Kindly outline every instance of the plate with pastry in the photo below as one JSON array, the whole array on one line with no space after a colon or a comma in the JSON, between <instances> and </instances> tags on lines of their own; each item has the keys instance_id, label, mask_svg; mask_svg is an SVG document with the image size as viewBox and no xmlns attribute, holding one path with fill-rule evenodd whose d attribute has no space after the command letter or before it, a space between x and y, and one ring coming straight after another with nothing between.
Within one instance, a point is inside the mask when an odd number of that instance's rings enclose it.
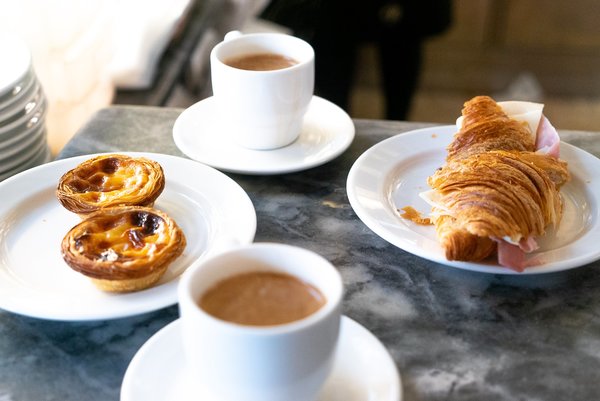
<instances>
[{"instance_id":1,"label":"plate with pastry","mask_svg":"<svg viewBox=\"0 0 600 401\"><path fill-rule=\"evenodd\" d=\"M213 168L188 159L164 154L123 152L80 156L51 162L20 173L0 183L3 201L0 205L0 309L37 318L70 321L110 319L145 313L175 304L178 278L195 261L236 244L247 244L253 241L256 230L256 213L250 198L236 182Z\"/></svg>"},{"instance_id":2,"label":"plate with pastry","mask_svg":"<svg viewBox=\"0 0 600 401\"><path fill-rule=\"evenodd\" d=\"M477 96L465 103L456 125L425 128L397 135L374 145L359 157L350 170L347 181L347 192L352 208L363 223L383 239L408 252L438 263L467 270L498 274L534 274L554 272L582 266L600 258L600 249L596 244L600 234L599 212L600 184L596 172L600 170L600 159L570 144L561 142L557 132L543 113L543 104L517 101L497 102L486 96Z\"/></svg>"}]
</instances>

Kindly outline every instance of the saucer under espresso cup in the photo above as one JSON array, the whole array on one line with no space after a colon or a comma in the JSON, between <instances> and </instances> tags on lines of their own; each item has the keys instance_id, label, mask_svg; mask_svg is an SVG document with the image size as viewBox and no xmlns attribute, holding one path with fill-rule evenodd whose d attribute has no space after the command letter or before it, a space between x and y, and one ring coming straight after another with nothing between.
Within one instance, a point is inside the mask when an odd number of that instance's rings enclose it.
<instances>
[{"instance_id":1,"label":"saucer under espresso cup","mask_svg":"<svg viewBox=\"0 0 600 401\"><path fill-rule=\"evenodd\" d=\"M355 128L351 118L345 111L333 103L317 96L313 96L303 122L301 134L295 141L287 146L271 150L254 150L240 146L230 138L225 127L215 111L215 102L213 97L206 98L185 109L177 118L173 127L173 139L178 149L190 158L223 171L241 174L270 175L291 173L306 170L323 164L339 156L351 145L355 135Z\"/></svg>"},{"instance_id":2,"label":"saucer under espresso cup","mask_svg":"<svg viewBox=\"0 0 600 401\"><path fill-rule=\"evenodd\" d=\"M315 401L332 369L339 332L343 287L340 274L333 265L321 256L311 251L290 245L271 243L256 243L234 248L200 262L185 272L177 290L181 319L181 337L186 358L186 369L196 378L194 383L203 400L258 401ZM271 315L278 316L276 320L263 320Z\"/></svg>"},{"instance_id":3,"label":"saucer under espresso cup","mask_svg":"<svg viewBox=\"0 0 600 401\"><path fill-rule=\"evenodd\" d=\"M342 316L338 344L332 371L325 383L317 400L322 401L402 401L402 393L401 376L393 360L384 345L369 331L363 326L346 316ZM120 401L205 401L197 392L195 384L196 377L186 369L185 354L181 340L181 318L158 330L137 352L126 369L121 388Z\"/></svg>"},{"instance_id":4,"label":"saucer under espresso cup","mask_svg":"<svg viewBox=\"0 0 600 401\"><path fill-rule=\"evenodd\" d=\"M314 89L314 51L308 43L294 36L278 33L261 33L245 34L235 31L227 34L224 40L212 49L210 56L212 90L217 113L235 142L246 148L264 150L280 148L293 142L300 135L304 115L312 98Z\"/></svg>"}]
</instances>

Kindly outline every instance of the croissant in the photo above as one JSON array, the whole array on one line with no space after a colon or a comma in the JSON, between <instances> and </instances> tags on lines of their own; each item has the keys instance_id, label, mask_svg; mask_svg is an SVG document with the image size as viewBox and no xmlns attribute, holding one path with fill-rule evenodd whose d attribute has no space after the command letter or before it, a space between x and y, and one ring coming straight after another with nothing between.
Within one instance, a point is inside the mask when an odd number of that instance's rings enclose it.
<instances>
[{"instance_id":1,"label":"croissant","mask_svg":"<svg viewBox=\"0 0 600 401\"><path fill-rule=\"evenodd\" d=\"M527 124L508 117L497 103L488 97L477 96L464 104L462 125L447 148L448 152L445 165L428 178L428 183L435 192L435 205L432 210L432 221L436 228L436 232L448 260L471 261L480 261L497 252L500 265L522 271L527 265L523 255L538 247L534 239L544 235L547 226L559 224L562 214L562 200L559 192L560 187L570 179L566 162L547 154L534 152L536 139Z\"/></svg>"}]
</instances>

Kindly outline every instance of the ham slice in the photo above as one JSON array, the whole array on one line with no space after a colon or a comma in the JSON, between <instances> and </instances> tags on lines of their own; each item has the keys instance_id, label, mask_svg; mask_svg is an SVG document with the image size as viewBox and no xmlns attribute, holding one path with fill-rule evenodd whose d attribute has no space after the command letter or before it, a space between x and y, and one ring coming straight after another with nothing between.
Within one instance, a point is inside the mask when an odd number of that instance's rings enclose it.
<instances>
[{"instance_id":1,"label":"ham slice","mask_svg":"<svg viewBox=\"0 0 600 401\"><path fill-rule=\"evenodd\" d=\"M525 252L517 245L515 245L503 240L499 240L497 245L497 249L498 263L502 266L509 268L518 272L522 272L527 267L526 264Z\"/></svg>"},{"instance_id":2,"label":"ham slice","mask_svg":"<svg viewBox=\"0 0 600 401\"><path fill-rule=\"evenodd\" d=\"M519 248L525 252L528 253L532 252L538 249L540 247L539 246L536 241L533 237L529 237L527 238L522 238L520 242L519 243Z\"/></svg>"},{"instance_id":3,"label":"ham slice","mask_svg":"<svg viewBox=\"0 0 600 401\"><path fill-rule=\"evenodd\" d=\"M544 153L559 159L560 139L557 130L553 127L549 120L544 116L542 116L540 123L538 126L536 140L536 148L538 152Z\"/></svg>"},{"instance_id":4,"label":"ham slice","mask_svg":"<svg viewBox=\"0 0 600 401\"><path fill-rule=\"evenodd\" d=\"M517 245L504 240L497 240L497 251L498 263L502 266L509 268L518 272L522 272L526 268L535 264L534 260L529 261L526 257L526 254L537 250L539 246L533 237L522 238Z\"/></svg>"}]
</instances>

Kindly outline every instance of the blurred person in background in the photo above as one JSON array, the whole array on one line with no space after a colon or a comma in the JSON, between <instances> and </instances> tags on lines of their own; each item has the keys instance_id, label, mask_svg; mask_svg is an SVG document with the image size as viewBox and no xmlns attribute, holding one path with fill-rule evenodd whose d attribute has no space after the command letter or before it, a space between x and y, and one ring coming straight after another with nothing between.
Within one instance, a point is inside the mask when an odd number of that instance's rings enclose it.
<instances>
[{"instance_id":1,"label":"blurred person in background","mask_svg":"<svg viewBox=\"0 0 600 401\"><path fill-rule=\"evenodd\" d=\"M385 119L405 120L408 115L413 95L417 87L422 61L422 44L426 39L445 32L451 26L452 14L452 5L450 0L272 0L262 13L261 17L292 29L295 36L305 39L314 47L316 60L315 93L348 111L359 47L365 43L374 43L378 48L385 103Z\"/></svg>"}]
</instances>

